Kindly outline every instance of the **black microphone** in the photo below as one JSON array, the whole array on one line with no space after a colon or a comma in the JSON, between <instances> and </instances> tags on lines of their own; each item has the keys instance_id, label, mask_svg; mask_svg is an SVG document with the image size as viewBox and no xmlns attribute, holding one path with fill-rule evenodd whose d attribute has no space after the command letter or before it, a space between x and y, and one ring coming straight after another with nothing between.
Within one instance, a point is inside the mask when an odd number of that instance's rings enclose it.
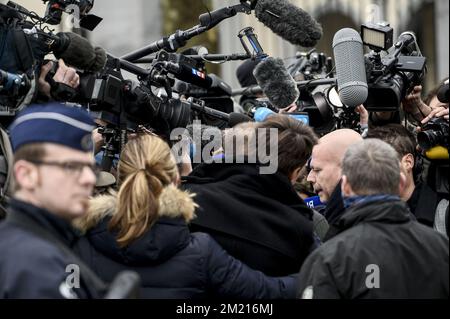
<instances>
[{"instance_id":1,"label":"black microphone","mask_svg":"<svg viewBox=\"0 0 450 319\"><path fill-rule=\"evenodd\" d=\"M322 35L322 28L320 24L311 17L308 13L285 0L260 0L256 3L255 10L255 14L259 21L272 30L273 32L294 45L298 45L304 47L312 47L316 45L317 41L321 39Z\"/></svg>"},{"instance_id":2,"label":"black microphone","mask_svg":"<svg viewBox=\"0 0 450 319\"><path fill-rule=\"evenodd\" d=\"M337 83L339 96L343 104L350 107L356 107L366 102L368 95L368 89L362 39L357 31L350 28L345 28L338 31L335 35L333 41L333 51L335 60Z\"/></svg>"},{"instance_id":3,"label":"black microphone","mask_svg":"<svg viewBox=\"0 0 450 319\"><path fill-rule=\"evenodd\" d=\"M443 103L449 103L449 79L447 79L440 87L437 93L437 97L440 102Z\"/></svg>"},{"instance_id":4,"label":"black microphone","mask_svg":"<svg viewBox=\"0 0 450 319\"><path fill-rule=\"evenodd\" d=\"M284 108L289 106L298 100L300 94L295 81L288 72L282 60L270 57L258 63L253 72L258 84L273 106L280 108Z\"/></svg>"},{"instance_id":5,"label":"black microphone","mask_svg":"<svg viewBox=\"0 0 450 319\"><path fill-rule=\"evenodd\" d=\"M164 61L161 61L157 63L163 64L167 71L173 74L179 80L196 85L197 86L207 89L211 87L213 83L213 79L204 72L198 70L192 67L182 64Z\"/></svg>"},{"instance_id":6,"label":"black microphone","mask_svg":"<svg viewBox=\"0 0 450 319\"><path fill-rule=\"evenodd\" d=\"M245 122L252 121L252 119L244 114L235 112L227 113L220 111L214 109L206 106L194 103L190 103L188 99L187 103L189 103L191 109L202 113L209 116L223 121L229 124L230 128L240 123Z\"/></svg>"},{"instance_id":7,"label":"black microphone","mask_svg":"<svg viewBox=\"0 0 450 319\"><path fill-rule=\"evenodd\" d=\"M230 127L233 127L241 123L252 122L253 120L248 116L242 113L233 112L229 114L229 118L228 123Z\"/></svg>"},{"instance_id":8,"label":"black microphone","mask_svg":"<svg viewBox=\"0 0 450 319\"><path fill-rule=\"evenodd\" d=\"M57 59L62 59L69 65L85 71L96 72L102 70L106 63L107 58L105 50L100 47L93 47L89 42L89 41L75 33L69 32L61 32L56 35L55 41L52 45L51 48L54 54Z\"/></svg>"}]
</instances>

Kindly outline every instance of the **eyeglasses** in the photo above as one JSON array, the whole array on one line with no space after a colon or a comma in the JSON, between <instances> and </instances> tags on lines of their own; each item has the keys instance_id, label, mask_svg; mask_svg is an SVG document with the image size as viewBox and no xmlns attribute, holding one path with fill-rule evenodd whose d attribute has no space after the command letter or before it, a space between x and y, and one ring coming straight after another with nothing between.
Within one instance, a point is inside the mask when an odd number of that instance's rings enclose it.
<instances>
[{"instance_id":1,"label":"eyeglasses","mask_svg":"<svg viewBox=\"0 0 450 319\"><path fill-rule=\"evenodd\" d=\"M45 161L31 160L28 161L36 165L41 165L59 167L70 175L76 178L80 177L85 167L89 168L94 175L98 177L102 169L98 165L82 162L73 161L61 162Z\"/></svg>"}]
</instances>

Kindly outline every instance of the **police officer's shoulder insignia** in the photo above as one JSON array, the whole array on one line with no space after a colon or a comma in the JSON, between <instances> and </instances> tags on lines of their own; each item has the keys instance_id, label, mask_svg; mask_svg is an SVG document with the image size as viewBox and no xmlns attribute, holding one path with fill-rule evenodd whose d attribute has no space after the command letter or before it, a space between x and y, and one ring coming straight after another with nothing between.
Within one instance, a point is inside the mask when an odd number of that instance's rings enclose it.
<instances>
[{"instance_id":1,"label":"police officer's shoulder insignia","mask_svg":"<svg viewBox=\"0 0 450 319\"><path fill-rule=\"evenodd\" d=\"M307 286L303 292L302 297L302 299L313 299L313 294L314 296L313 290L313 286L308 286L308 288Z\"/></svg>"},{"instance_id":2,"label":"police officer's shoulder insignia","mask_svg":"<svg viewBox=\"0 0 450 319\"><path fill-rule=\"evenodd\" d=\"M68 285L66 281L64 281L60 284L59 289L59 291L63 298L68 299L79 299L79 298L72 288Z\"/></svg>"}]
</instances>

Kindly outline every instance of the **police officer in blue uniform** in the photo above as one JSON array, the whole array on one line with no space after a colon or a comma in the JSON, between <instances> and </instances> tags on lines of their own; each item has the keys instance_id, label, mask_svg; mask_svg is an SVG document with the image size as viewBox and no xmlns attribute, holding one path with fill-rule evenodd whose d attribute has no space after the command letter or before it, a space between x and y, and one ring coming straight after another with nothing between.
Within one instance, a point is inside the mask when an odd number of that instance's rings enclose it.
<instances>
[{"instance_id":1,"label":"police officer in blue uniform","mask_svg":"<svg viewBox=\"0 0 450 319\"><path fill-rule=\"evenodd\" d=\"M71 226L72 220L85 214L90 196L93 190L96 179L91 134L95 124L88 113L83 110L58 104L30 106L18 115L10 128L10 135L14 153L13 176L13 197L9 204L6 220L0 224L0 298L98 298L102 286L71 250L77 238L77 234Z\"/></svg>"}]
</instances>

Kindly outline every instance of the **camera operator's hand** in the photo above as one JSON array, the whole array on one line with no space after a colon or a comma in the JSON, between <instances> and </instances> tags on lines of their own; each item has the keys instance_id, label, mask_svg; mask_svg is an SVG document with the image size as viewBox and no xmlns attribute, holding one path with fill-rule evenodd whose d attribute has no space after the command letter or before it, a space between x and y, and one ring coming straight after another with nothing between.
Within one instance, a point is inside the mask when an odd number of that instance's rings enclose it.
<instances>
[{"instance_id":1,"label":"camera operator's hand","mask_svg":"<svg viewBox=\"0 0 450 319\"><path fill-rule=\"evenodd\" d=\"M95 155L99 153L101 150L105 142L103 137L102 134L99 133L99 129L97 127L92 133L92 137L94 144L94 153Z\"/></svg>"},{"instance_id":2,"label":"camera operator's hand","mask_svg":"<svg viewBox=\"0 0 450 319\"><path fill-rule=\"evenodd\" d=\"M422 125L427 123L433 118L438 118L442 117L446 120L449 121L449 109L445 107L437 107L432 110L428 116L424 118L421 122Z\"/></svg>"},{"instance_id":3,"label":"camera operator's hand","mask_svg":"<svg viewBox=\"0 0 450 319\"><path fill-rule=\"evenodd\" d=\"M292 113L296 111L297 110L297 106L295 102L290 105L282 109L279 109L279 114L288 113Z\"/></svg>"},{"instance_id":4,"label":"camera operator's hand","mask_svg":"<svg viewBox=\"0 0 450 319\"><path fill-rule=\"evenodd\" d=\"M360 120L359 125L360 123L361 127L366 127L368 126L369 118L369 114L368 112L363 105L360 105L355 108L355 112L359 114L360 116Z\"/></svg>"},{"instance_id":5,"label":"camera operator's hand","mask_svg":"<svg viewBox=\"0 0 450 319\"><path fill-rule=\"evenodd\" d=\"M79 86L80 82L80 78L75 69L67 66L61 58L58 63L58 68L53 78L55 82L63 83L75 89ZM51 97L51 87L49 83L45 79L47 75L53 67L53 62L51 61L46 64L42 66L38 83L40 92L48 97Z\"/></svg>"},{"instance_id":6,"label":"camera operator's hand","mask_svg":"<svg viewBox=\"0 0 450 319\"><path fill-rule=\"evenodd\" d=\"M424 103L421 97L422 90L422 86L415 86L412 92L407 96L405 98L402 102L403 110L407 113L411 114L414 119L419 122L429 115L432 109L431 107Z\"/></svg>"}]
</instances>

